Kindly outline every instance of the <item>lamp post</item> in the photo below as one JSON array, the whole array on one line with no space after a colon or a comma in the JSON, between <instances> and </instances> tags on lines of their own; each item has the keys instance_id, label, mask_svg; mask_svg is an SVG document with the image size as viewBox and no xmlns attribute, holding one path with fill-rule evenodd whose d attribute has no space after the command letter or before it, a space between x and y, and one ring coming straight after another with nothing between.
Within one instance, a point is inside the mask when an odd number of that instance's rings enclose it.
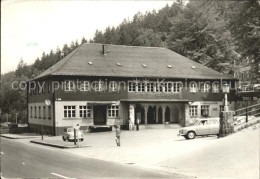
<instances>
[{"instance_id":1,"label":"lamp post","mask_svg":"<svg viewBox=\"0 0 260 179\"><path fill-rule=\"evenodd\" d=\"M228 102L227 93L229 93L229 89L230 91L229 86L228 84L224 84L223 86L224 98L224 111L226 111L227 113L228 109Z\"/></svg>"},{"instance_id":2,"label":"lamp post","mask_svg":"<svg viewBox=\"0 0 260 179\"><path fill-rule=\"evenodd\" d=\"M47 99L46 98L45 103L46 106L50 106L51 105L51 101ZM43 139L43 117L42 119L42 141ZM46 114L46 107L44 113L45 111L45 116ZM49 112L50 112L50 111L49 110Z\"/></svg>"},{"instance_id":3,"label":"lamp post","mask_svg":"<svg viewBox=\"0 0 260 179\"><path fill-rule=\"evenodd\" d=\"M228 104L227 93L229 93L229 88L228 84L224 84L222 88L224 95L225 93L224 100L224 112L223 110L220 114L220 118L219 137L224 137L234 132L234 117L233 119L234 112L228 110Z\"/></svg>"}]
</instances>

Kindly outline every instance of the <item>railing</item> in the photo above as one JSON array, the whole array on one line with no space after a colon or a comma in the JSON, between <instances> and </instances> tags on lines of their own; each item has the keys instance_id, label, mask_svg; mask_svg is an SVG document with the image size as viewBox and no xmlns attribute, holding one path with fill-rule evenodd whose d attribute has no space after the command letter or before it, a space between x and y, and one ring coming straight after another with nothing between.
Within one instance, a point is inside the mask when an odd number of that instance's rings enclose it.
<instances>
[{"instance_id":1,"label":"railing","mask_svg":"<svg viewBox=\"0 0 260 179\"><path fill-rule=\"evenodd\" d=\"M245 123L246 123L251 119L255 117L260 116L260 103L253 105L245 107L246 108L237 109L239 110L233 111L235 112L234 117L234 125Z\"/></svg>"},{"instance_id":2,"label":"railing","mask_svg":"<svg viewBox=\"0 0 260 179\"><path fill-rule=\"evenodd\" d=\"M239 93L254 92L260 92L260 86L255 86L257 87L251 86L247 86L245 87L241 88L243 89L237 89L238 94Z\"/></svg>"}]
</instances>

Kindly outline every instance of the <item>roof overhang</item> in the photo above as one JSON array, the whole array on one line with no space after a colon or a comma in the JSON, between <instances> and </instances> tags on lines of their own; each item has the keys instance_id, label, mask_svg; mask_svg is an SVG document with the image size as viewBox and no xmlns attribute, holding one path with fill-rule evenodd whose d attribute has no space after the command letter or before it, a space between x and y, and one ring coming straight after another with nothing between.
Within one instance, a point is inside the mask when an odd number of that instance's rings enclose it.
<instances>
[{"instance_id":1,"label":"roof overhang","mask_svg":"<svg viewBox=\"0 0 260 179\"><path fill-rule=\"evenodd\" d=\"M126 102L179 102L184 103L193 102L193 100L185 99L122 99L119 101Z\"/></svg>"},{"instance_id":2,"label":"roof overhang","mask_svg":"<svg viewBox=\"0 0 260 179\"><path fill-rule=\"evenodd\" d=\"M118 101L89 101L88 100L87 105L119 105L120 102Z\"/></svg>"}]
</instances>

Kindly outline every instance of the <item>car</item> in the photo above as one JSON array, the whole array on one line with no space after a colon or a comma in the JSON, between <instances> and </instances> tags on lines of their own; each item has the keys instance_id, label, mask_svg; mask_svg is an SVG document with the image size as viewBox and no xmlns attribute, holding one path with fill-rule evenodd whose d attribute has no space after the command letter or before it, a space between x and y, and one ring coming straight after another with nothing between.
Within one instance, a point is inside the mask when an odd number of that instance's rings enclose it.
<instances>
[{"instance_id":1,"label":"car","mask_svg":"<svg viewBox=\"0 0 260 179\"><path fill-rule=\"evenodd\" d=\"M63 141L72 141L76 140L74 138L74 128L66 128L62 134L62 137ZM84 136L83 131L79 130L78 131L78 137L79 141L83 141L84 140Z\"/></svg>"},{"instance_id":2,"label":"car","mask_svg":"<svg viewBox=\"0 0 260 179\"><path fill-rule=\"evenodd\" d=\"M197 136L201 136L216 135L218 136L219 132L219 121L216 119L199 119L198 121L197 119L193 125L188 127L184 127L179 130L178 136L182 136L186 139L193 139Z\"/></svg>"},{"instance_id":3,"label":"car","mask_svg":"<svg viewBox=\"0 0 260 179\"><path fill-rule=\"evenodd\" d=\"M246 116L235 116L234 119L234 125L238 125L246 122ZM253 116L248 116L248 121L252 120L256 117Z\"/></svg>"}]
</instances>

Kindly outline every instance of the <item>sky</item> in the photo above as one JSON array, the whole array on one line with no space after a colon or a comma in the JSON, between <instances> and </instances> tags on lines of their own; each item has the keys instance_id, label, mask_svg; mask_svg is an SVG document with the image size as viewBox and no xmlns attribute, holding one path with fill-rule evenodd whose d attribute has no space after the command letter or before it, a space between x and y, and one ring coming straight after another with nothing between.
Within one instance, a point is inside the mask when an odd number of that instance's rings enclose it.
<instances>
[{"instance_id":1,"label":"sky","mask_svg":"<svg viewBox=\"0 0 260 179\"><path fill-rule=\"evenodd\" d=\"M139 11L143 13L147 11L157 10L162 8L167 4L172 5L173 1L161 1L157 0L151 1L111 1L69 0L55 0L40 0L36 1L30 0L1 0L1 74L15 70L21 58L29 65L33 63L37 57L41 57L42 52L49 53L51 49L56 50L58 46L61 49L66 42L69 46L72 41L78 40L79 44L83 36L88 40L94 36L96 29L103 30L109 26L117 26L126 18L132 19L133 16Z\"/></svg>"}]
</instances>

